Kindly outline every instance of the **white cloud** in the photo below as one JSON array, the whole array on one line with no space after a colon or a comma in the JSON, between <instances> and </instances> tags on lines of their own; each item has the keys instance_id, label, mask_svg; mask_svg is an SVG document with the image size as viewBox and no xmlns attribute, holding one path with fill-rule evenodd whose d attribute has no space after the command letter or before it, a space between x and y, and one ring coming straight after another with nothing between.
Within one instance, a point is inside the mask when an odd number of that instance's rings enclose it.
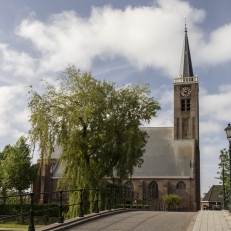
<instances>
[{"instance_id":1,"label":"white cloud","mask_svg":"<svg viewBox=\"0 0 231 231\"><path fill-rule=\"evenodd\" d=\"M221 124L217 122L210 120L211 121L206 120L208 121L204 121L200 122L200 135L215 133L217 133L221 131L222 131L223 128Z\"/></svg>"},{"instance_id":2,"label":"white cloud","mask_svg":"<svg viewBox=\"0 0 231 231\"><path fill-rule=\"evenodd\" d=\"M166 73L170 75L178 74L179 61L182 45L184 20L183 16L186 14L189 19L188 25L195 31L195 24L201 22L205 15L204 11L193 8L188 3L177 0L160 0L151 7L128 7L123 10L117 9L107 6L100 8L93 8L89 18L81 18L73 11L60 13L52 16L47 23L42 22L34 19L26 19L21 22L17 29L17 34L22 37L31 41L35 49L41 53L40 71L59 71L64 69L68 63L74 64L78 67L84 69L89 69L93 61L97 58L104 60L118 57L122 57L137 68L144 68L149 67L160 68ZM194 31L194 37L199 36Z\"/></svg>"},{"instance_id":3,"label":"white cloud","mask_svg":"<svg viewBox=\"0 0 231 231\"><path fill-rule=\"evenodd\" d=\"M157 117L154 117L149 124L144 124L144 126L149 127L173 127L173 110L168 110L162 111L162 110L157 112Z\"/></svg>"},{"instance_id":4,"label":"white cloud","mask_svg":"<svg viewBox=\"0 0 231 231\"><path fill-rule=\"evenodd\" d=\"M28 79L33 76L34 76L34 70L35 60L26 53L24 52L17 52L8 48L9 47L5 44L0 44L0 49L1 59L0 66L2 70L7 71L13 73L13 75L18 76L22 76L26 79Z\"/></svg>"},{"instance_id":5,"label":"white cloud","mask_svg":"<svg viewBox=\"0 0 231 231\"><path fill-rule=\"evenodd\" d=\"M231 105L231 100L230 102L231 96L231 91L229 91L230 87L231 86L227 85L227 89L225 86L221 86L220 91L222 88L222 91L217 94L212 94L202 95L200 98L200 112L201 116L206 117L207 122L208 121L210 120L224 122L229 122L229 121L231 117L231 109L230 111Z\"/></svg>"},{"instance_id":6,"label":"white cloud","mask_svg":"<svg viewBox=\"0 0 231 231\"><path fill-rule=\"evenodd\" d=\"M225 62L230 61L231 57L231 42L230 44L231 38L231 23L220 27L213 31L210 35L209 41L205 43L203 40L198 43L198 47L196 52L197 62L198 65L201 61L203 63L216 65L220 63L224 63Z\"/></svg>"},{"instance_id":7,"label":"white cloud","mask_svg":"<svg viewBox=\"0 0 231 231\"><path fill-rule=\"evenodd\" d=\"M27 105L26 94L26 90L25 86L21 85L17 85L19 86L6 86L0 87L0 116L1 120L0 121L0 137L13 137L18 139L20 135L24 134L28 129L28 121L27 123L28 117L27 119L28 114L26 109Z\"/></svg>"}]
</instances>

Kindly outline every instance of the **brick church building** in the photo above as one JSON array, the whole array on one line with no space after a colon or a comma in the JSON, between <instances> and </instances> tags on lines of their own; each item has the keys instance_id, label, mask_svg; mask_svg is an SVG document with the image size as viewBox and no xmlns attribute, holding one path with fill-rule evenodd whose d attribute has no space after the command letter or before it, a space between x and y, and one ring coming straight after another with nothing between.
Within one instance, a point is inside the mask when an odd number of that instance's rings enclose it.
<instances>
[{"instance_id":1,"label":"brick church building","mask_svg":"<svg viewBox=\"0 0 231 231\"><path fill-rule=\"evenodd\" d=\"M132 190L139 193L139 195L145 194L149 195L150 199L156 201L160 204L163 204L162 197L167 194L177 194L183 197L183 202L179 205L187 211L198 211L200 208L200 162L199 139L199 93L198 76L194 77L188 39L187 30L185 27L183 50L182 54L179 77L173 79L174 95L174 127L148 127L140 128L148 132L149 138L143 158L144 162L140 168L136 167L134 173L129 180L123 182L128 191ZM63 169L58 160L62 151L60 147L56 146L49 162L46 168L42 169L39 179L33 184L33 192L50 192L56 190L57 181L62 175ZM55 195L42 194L37 200L41 203L52 203L59 200Z\"/></svg>"}]
</instances>

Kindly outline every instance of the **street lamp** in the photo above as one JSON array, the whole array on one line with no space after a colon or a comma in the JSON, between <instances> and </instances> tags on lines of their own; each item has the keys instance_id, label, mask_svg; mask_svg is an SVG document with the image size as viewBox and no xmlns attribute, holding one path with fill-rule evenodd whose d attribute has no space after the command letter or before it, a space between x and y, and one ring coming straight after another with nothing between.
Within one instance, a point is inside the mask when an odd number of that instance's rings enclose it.
<instances>
[{"instance_id":1,"label":"street lamp","mask_svg":"<svg viewBox=\"0 0 231 231\"><path fill-rule=\"evenodd\" d=\"M222 166L222 175L223 189L223 197L222 204L222 208L225 209L225 193L224 178L224 163L226 159L226 155L222 153L220 156L220 158Z\"/></svg>"},{"instance_id":2,"label":"street lamp","mask_svg":"<svg viewBox=\"0 0 231 231\"><path fill-rule=\"evenodd\" d=\"M230 181L229 188L229 213L231 213L231 129L230 122L227 127L225 129L228 141L229 141L229 179L230 177L229 183Z\"/></svg>"}]
</instances>

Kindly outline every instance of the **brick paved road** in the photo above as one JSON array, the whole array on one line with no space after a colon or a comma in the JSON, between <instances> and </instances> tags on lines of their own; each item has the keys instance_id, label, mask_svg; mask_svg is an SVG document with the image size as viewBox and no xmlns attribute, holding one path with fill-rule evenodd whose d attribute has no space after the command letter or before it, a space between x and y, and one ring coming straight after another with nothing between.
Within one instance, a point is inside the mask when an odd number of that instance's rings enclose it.
<instances>
[{"instance_id":1,"label":"brick paved road","mask_svg":"<svg viewBox=\"0 0 231 231\"><path fill-rule=\"evenodd\" d=\"M97 231L101 230L106 231L165 231L187 231L189 225L192 219L196 214L192 212L167 212L145 211L134 211L132 212L123 213L114 215L103 218L97 219L91 222L77 226L78 227L67 230L69 231Z\"/></svg>"}]
</instances>

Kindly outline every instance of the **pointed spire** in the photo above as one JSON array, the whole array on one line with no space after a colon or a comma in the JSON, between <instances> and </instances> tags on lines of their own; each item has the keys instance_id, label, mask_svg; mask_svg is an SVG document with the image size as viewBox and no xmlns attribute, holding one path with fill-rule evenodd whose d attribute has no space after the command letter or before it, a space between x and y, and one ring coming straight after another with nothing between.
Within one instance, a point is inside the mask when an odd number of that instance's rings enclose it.
<instances>
[{"instance_id":1,"label":"pointed spire","mask_svg":"<svg viewBox=\"0 0 231 231\"><path fill-rule=\"evenodd\" d=\"M188 39L187 33L186 20L186 15L185 18L185 31L184 42L183 46L181 62L180 69L180 77L193 77L193 71L191 59L189 44Z\"/></svg>"}]
</instances>

